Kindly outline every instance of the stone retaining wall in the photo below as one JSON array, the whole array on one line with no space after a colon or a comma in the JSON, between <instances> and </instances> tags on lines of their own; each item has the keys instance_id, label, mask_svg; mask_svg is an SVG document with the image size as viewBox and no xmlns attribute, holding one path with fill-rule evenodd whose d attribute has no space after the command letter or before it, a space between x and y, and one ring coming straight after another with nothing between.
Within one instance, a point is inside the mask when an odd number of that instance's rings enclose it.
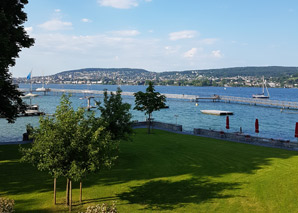
<instances>
[{"instance_id":1,"label":"stone retaining wall","mask_svg":"<svg viewBox=\"0 0 298 213\"><path fill-rule=\"evenodd\" d=\"M284 140L265 138L247 135L248 134L238 133L230 133L222 131L209 130L205 129L196 128L193 130L193 134L196 135L214 138L222 139L237 142L247 143L256 145L273 147L293 150L298 151L298 143L293 142ZM167 123L153 121L152 124L153 128L158 128L170 131L178 132L182 132L182 125L178 125ZM132 126L135 127L147 127L147 123L146 121L142 122L135 121Z\"/></svg>"},{"instance_id":2,"label":"stone retaining wall","mask_svg":"<svg viewBox=\"0 0 298 213\"><path fill-rule=\"evenodd\" d=\"M229 133L227 132L210 130L195 128L193 133L195 135L208 136L206 137L218 138L239 142L244 142L257 145L266 146L289 149L298 151L298 143L291 142L291 141L275 139L264 138L260 137L252 136L246 134L240 133Z\"/></svg>"},{"instance_id":3,"label":"stone retaining wall","mask_svg":"<svg viewBox=\"0 0 298 213\"><path fill-rule=\"evenodd\" d=\"M154 121L152 123L152 127L155 128L159 128L168 130L177 132L181 132L182 130L182 125L178 125L174 124L166 123ZM141 122L135 122L131 125L134 127L147 126L147 122L145 121Z\"/></svg>"}]
</instances>

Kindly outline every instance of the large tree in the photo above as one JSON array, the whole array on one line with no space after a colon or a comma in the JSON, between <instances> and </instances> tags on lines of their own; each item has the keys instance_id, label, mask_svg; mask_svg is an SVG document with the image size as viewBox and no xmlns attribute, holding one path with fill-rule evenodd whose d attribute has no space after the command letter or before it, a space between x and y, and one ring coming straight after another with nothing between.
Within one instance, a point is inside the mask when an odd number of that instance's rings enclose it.
<instances>
[{"instance_id":1,"label":"large tree","mask_svg":"<svg viewBox=\"0 0 298 213\"><path fill-rule=\"evenodd\" d=\"M102 106L100 102L97 102L98 107L101 112L101 118L103 121L103 123L106 128L111 134L113 140L115 140L124 139L124 140L129 138L133 131L131 125L132 124L131 120L132 116L130 112L129 111L131 107L131 105L127 103L123 103L122 100L121 94L122 90L118 87L118 88L115 95L112 91L109 96L107 90L104 91L104 97L103 104Z\"/></svg>"},{"instance_id":2,"label":"large tree","mask_svg":"<svg viewBox=\"0 0 298 213\"><path fill-rule=\"evenodd\" d=\"M66 193L66 204L71 208L72 198L71 194L72 185L72 181L80 181L89 173L97 171L103 168L109 168L117 157L118 143L116 140L112 140L110 135L101 124L100 120L96 118L92 112L88 112L80 107L76 112L72 107L68 96L62 96L61 103L57 108L53 117L40 117L40 126L33 129L33 137L34 141L30 148L22 148L23 156L22 160L30 162L40 170L48 171L50 175L54 178L54 204L56 198L55 187L57 178L60 176L67 178ZM82 184L79 185L81 190ZM82 196L80 194L80 201Z\"/></svg>"},{"instance_id":3,"label":"large tree","mask_svg":"<svg viewBox=\"0 0 298 213\"><path fill-rule=\"evenodd\" d=\"M34 44L34 39L28 37L23 25L27 18L27 14L23 11L24 5L29 2L26 0L1 0L0 3L0 98L1 102L0 107L0 117L5 117L9 122L13 122L17 116L18 112L23 111L25 107L20 97L21 93L17 90L17 86L12 83L11 73L9 71L9 67L15 66L15 59L19 57L19 53L22 48L28 48Z\"/></svg>"},{"instance_id":4,"label":"large tree","mask_svg":"<svg viewBox=\"0 0 298 213\"><path fill-rule=\"evenodd\" d=\"M155 90L152 82L149 82L149 86L146 88L146 92L144 93L141 91L138 92L134 94L135 98L135 105L134 109L141 111L144 111L148 116L148 133L150 133L151 122L152 118L152 114L154 111L158 111L166 106L165 103L166 101L166 97L158 92L155 92Z\"/></svg>"}]
</instances>

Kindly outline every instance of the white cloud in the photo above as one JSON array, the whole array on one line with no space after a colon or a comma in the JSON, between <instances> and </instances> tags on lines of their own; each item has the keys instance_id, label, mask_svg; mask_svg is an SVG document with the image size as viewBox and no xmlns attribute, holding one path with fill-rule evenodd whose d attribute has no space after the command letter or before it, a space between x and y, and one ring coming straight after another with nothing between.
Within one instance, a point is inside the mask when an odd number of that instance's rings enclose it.
<instances>
[{"instance_id":1,"label":"white cloud","mask_svg":"<svg viewBox=\"0 0 298 213\"><path fill-rule=\"evenodd\" d=\"M188 39L193 38L196 34L198 32L194 31L190 31L186 30L185 31L173 32L169 34L169 39L175 41L175 40L184 39Z\"/></svg>"},{"instance_id":2,"label":"white cloud","mask_svg":"<svg viewBox=\"0 0 298 213\"><path fill-rule=\"evenodd\" d=\"M221 53L218 47L206 47L200 43L200 40L193 40L190 42L186 40L179 42L171 42L156 38L151 38L139 36L140 32L136 29L119 31L112 31L104 33L89 35L71 35L62 31L49 31L40 33L34 28L34 37L36 40L34 47L22 51L20 58L17 59L17 64L15 68L15 75L24 76L23 70L30 70L33 64L40 70L44 70L48 74L53 74L65 70L88 67L120 67L143 68L152 71L181 70L207 68L222 65L227 60L220 60Z\"/></svg>"},{"instance_id":3,"label":"white cloud","mask_svg":"<svg viewBox=\"0 0 298 213\"><path fill-rule=\"evenodd\" d=\"M33 27L26 27L24 28L25 30L28 34L32 33L33 29Z\"/></svg>"},{"instance_id":4,"label":"white cloud","mask_svg":"<svg viewBox=\"0 0 298 213\"><path fill-rule=\"evenodd\" d=\"M181 46L165 46L164 48L166 56L167 55L171 55L179 53L180 47Z\"/></svg>"},{"instance_id":5,"label":"white cloud","mask_svg":"<svg viewBox=\"0 0 298 213\"><path fill-rule=\"evenodd\" d=\"M212 50L212 55L216 58L222 58L222 55L220 50L214 50L213 52Z\"/></svg>"},{"instance_id":6,"label":"white cloud","mask_svg":"<svg viewBox=\"0 0 298 213\"><path fill-rule=\"evenodd\" d=\"M35 46L44 50L44 51L59 52L64 52L62 53L71 52L73 55L76 51L79 54L91 54L89 53L96 54L100 50L102 50L103 54L108 54L109 50L112 55L112 51L114 50L113 54L117 53L119 49L126 50L126 51L142 46L142 42L146 42L144 40L140 40L128 37L120 37L110 36L102 34L89 36L75 36L65 35L58 33L54 33L52 34L48 34L36 35L36 40L37 42Z\"/></svg>"},{"instance_id":7,"label":"white cloud","mask_svg":"<svg viewBox=\"0 0 298 213\"><path fill-rule=\"evenodd\" d=\"M58 19L53 19L51 20L46 22L38 26L41 28L48 31L54 31L63 30L67 30L72 29L72 23L70 22L64 22Z\"/></svg>"},{"instance_id":8,"label":"white cloud","mask_svg":"<svg viewBox=\"0 0 298 213\"><path fill-rule=\"evenodd\" d=\"M98 3L102 6L111 7L119 9L128 9L133 7L137 7L138 5L138 1L136 0L98 0Z\"/></svg>"},{"instance_id":9,"label":"white cloud","mask_svg":"<svg viewBox=\"0 0 298 213\"><path fill-rule=\"evenodd\" d=\"M119 36L129 37L130 36L136 36L140 34L140 32L136 30L123 30L121 31L114 31L110 32L114 35Z\"/></svg>"},{"instance_id":10,"label":"white cloud","mask_svg":"<svg viewBox=\"0 0 298 213\"><path fill-rule=\"evenodd\" d=\"M186 52L185 52L183 56L186 58L193 58L197 51L197 48L193 48L191 49Z\"/></svg>"},{"instance_id":11,"label":"white cloud","mask_svg":"<svg viewBox=\"0 0 298 213\"><path fill-rule=\"evenodd\" d=\"M80 20L85 23L89 23L92 22L90 19L84 18Z\"/></svg>"},{"instance_id":12,"label":"white cloud","mask_svg":"<svg viewBox=\"0 0 298 213\"><path fill-rule=\"evenodd\" d=\"M53 10L57 13L62 12L60 11L62 10L58 9Z\"/></svg>"},{"instance_id":13,"label":"white cloud","mask_svg":"<svg viewBox=\"0 0 298 213\"><path fill-rule=\"evenodd\" d=\"M205 45L211 45L215 44L218 40L219 39L211 38L208 38L200 40L200 44L201 43Z\"/></svg>"}]
</instances>

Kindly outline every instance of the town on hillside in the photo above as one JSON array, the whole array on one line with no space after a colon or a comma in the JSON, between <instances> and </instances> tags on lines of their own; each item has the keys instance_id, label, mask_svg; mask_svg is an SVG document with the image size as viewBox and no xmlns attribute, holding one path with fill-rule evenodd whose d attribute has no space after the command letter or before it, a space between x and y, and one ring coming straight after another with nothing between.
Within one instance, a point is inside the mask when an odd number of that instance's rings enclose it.
<instances>
[{"instance_id":1,"label":"town on hillside","mask_svg":"<svg viewBox=\"0 0 298 213\"><path fill-rule=\"evenodd\" d=\"M212 69L206 70L176 71L164 72L152 72L142 69L116 68L90 68L75 70L64 71L53 75L45 76L33 76L31 80L32 82L37 84L41 83L50 84L94 84L117 85L147 85L149 81L153 81L155 85L193 86L209 86L232 87L260 87L264 84L263 77L267 87L298 88L298 67L237 67L235 68ZM15 78L13 79L15 83L29 83L26 77L21 78Z\"/></svg>"}]
</instances>

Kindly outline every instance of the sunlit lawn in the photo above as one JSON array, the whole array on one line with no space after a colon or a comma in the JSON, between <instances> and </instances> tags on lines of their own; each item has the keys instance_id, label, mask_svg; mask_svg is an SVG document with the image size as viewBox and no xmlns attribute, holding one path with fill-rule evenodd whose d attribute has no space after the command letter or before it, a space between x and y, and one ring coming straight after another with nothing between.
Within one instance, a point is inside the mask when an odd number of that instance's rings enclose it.
<instances>
[{"instance_id":1,"label":"sunlit lawn","mask_svg":"<svg viewBox=\"0 0 298 213\"><path fill-rule=\"evenodd\" d=\"M75 183L73 192L74 212L82 211L90 205L116 202L119 212L150 212L154 211L193 212L298 212L298 152L249 145L187 135L182 135L155 130L153 134L147 135L145 129L137 129L132 142L122 142L120 155L116 165L110 170L91 175L83 181L83 204L79 204L79 184ZM53 206L53 180L47 173L41 172L30 165L19 162L20 155L18 151L19 146L12 145L8 146L0 146L0 197L7 197L15 200L17 212L67 211L65 204L65 192L66 180L62 178L58 179L58 190L57 199L58 205Z\"/></svg>"}]
</instances>

